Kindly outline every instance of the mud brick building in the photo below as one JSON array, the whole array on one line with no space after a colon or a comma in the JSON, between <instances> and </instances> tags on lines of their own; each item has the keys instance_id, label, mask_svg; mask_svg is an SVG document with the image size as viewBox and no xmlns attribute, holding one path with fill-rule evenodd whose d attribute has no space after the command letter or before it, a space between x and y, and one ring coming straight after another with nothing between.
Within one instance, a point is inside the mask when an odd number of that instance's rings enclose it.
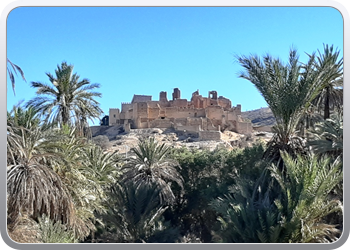
<instances>
[{"instance_id":1,"label":"mud brick building","mask_svg":"<svg viewBox=\"0 0 350 250\"><path fill-rule=\"evenodd\" d=\"M241 116L241 104L233 108L230 100L222 96L218 96L216 91L209 91L207 98L200 95L198 90L193 93L190 102L186 99L181 99L181 94L179 88L174 88L172 95L172 100L168 100L167 96L167 92L160 92L158 101L152 100L152 96L146 95L134 95L132 99L131 103L122 103L121 110L117 108L111 108L109 111L109 126L119 125L123 125L125 130L148 128L172 128L176 130L180 130L192 132L196 132L204 139L219 139L221 132L227 130L243 134L250 134L252 131L252 124L243 120Z\"/></svg>"}]
</instances>

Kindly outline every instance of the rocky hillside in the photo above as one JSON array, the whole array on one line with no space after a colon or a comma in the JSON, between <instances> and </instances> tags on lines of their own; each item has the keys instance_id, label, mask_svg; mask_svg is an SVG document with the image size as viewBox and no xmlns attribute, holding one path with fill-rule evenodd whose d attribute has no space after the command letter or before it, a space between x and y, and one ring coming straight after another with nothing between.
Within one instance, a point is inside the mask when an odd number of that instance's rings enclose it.
<instances>
[{"instance_id":1,"label":"rocky hillside","mask_svg":"<svg viewBox=\"0 0 350 250\"><path fill-rule=\"evenodd\" d=\"M223 132L221 141L203 141L198 138L198 134L189 132L177 131L169 129L160 129L156 128L144 129L134 129L129 132L125 132L122 126L90 126L92 136L95 143L101 146L107 151L118 151L119 153L126 154L130 151L130 149L136 146L140 138L145 137L153 137L160 142L164 143L176 148L184 146L189 148L206 149L212 150L219 147L223 147L231 149L239 147L240 148L252 145L255 141L260 140L268 141L272 137L272 133L264 132L256 132L251 135L245 135L227 131ZM242 118L251 120L254 126L270 126L275 124L275 119L270 109L268 108L263 108L250 111L242 112Z\"/></svg>"},{"instance_id":2,"label":"rocky hillside","mask_svg":"<svg viewBox=\"0 0 350 250\"><path fill-rule=\"evenodd\" d=\"M251 121L253 124L253 126L271 126L275 124L277 122L276 121L270 108L266 107L264 108L262 108L254 110L243 112L242 111L242 116L243 118L251 120Z\"/></svg>"},{"instance_id":3,"label":"rocky hillside","mask_svg":"<svg viewBox=\"0 0 350 250\"><path fill-rule=\"evenodd\" d=\"M147 137L153 137L160 142L175 148L179 148L184 146L190 149L204 149L213 150L217 148L229 148L227 149L240 148L250 146L259 139L267 141L272 137L272 133L265 133L257 132L250 135L244 135L229 131L223 132L221 141L203 141L198 138L198 134L189 132L177 131L169 129L160 129L156 128L144 129L134 129L129 132L125 132L121 126L95 126L91 127L92 137L93 141L107 151L118 151L119 153L127 155L130 150L138 144L140 138Z\"/></svg>"}]
</instances>

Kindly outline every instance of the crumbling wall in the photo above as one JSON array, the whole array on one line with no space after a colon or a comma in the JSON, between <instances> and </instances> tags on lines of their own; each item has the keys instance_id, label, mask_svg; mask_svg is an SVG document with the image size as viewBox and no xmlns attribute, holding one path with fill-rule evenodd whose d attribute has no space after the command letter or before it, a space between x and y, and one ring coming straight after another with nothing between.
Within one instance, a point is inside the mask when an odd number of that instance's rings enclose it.
<instances>
[{"instance_id":1,"label":"crumbling wall","mask_svg":"<svg viewBox=\"0 0 350 250\"><path fill-rule=\"evenodd\" d=\"M236 111L232 109L233 110L225 112L225 116L228 121L234 121L239 120L237 114L236 116Z\"/></svg>"},{"instance_id":2,"label":"crumbling wall","mask_svg":"<svg viewBox=\"0 0 350 250\"><path fill-rule=\"evenodd\" d=\"M237 121L236 126L237 133L244 134L250 134L254 131L253 130L251 122L238 122Z\"/></svg>"},{"instance_id":3,"label":"crumbling wall","mask_svg":"<svg viewBox=\"0 0 350 250\"><path fill-rule=\"evenodd\" d=\"M160 92L159 101L162 102L168 102L167 96L167 92L163 91Z\"/></svg>"},{"instance_id":4,"label":"crumbling wall","mask_svg":"<svg viewBox=\"0 0 350 250\"><path fill-rule=\"evenodd\" d=\"M200 109L198 108L203 108L203 97L201 95L197 95L196 93L197 92L193 93L191 100L191 102L194 107L195 108Z\"/></svg>"},{"instance_id":5,"label":"crumbling wall","mask_svg":"<svg viewBox=\"0 0 350 250\"><path fill-rule=\"evenodd\" d=\"M199 125L184 125L178 126L175 122L174 127L174 129L180 131L193 132L197 132L201 131L201 129Z\"/></svg>"},{"instance_id":6,"label":"crumbling wall","mask_svg":"<svg viewBox=\"0 0 350 250\"><path fill-rule=\"evenodd\" d=\"M157 119L159 116L160 112L160 108L159 107L155 107L153 108L148 108L148 118L151 119Z\"/></svg>"},{"instance_id":7,"label":"crumbling wall","mask_svg":"<svg viewBox=\"0 0 350 250\"><path fill-rule=\"evenodd\" d=\"M238 103L236 107L234 107L236 115L241 115L241 105L239 104Z\"/></svg>"},{"instance_id":8,"label":"crumbling wall","mask_svg":"<svg viewBox=\"0 0 350 250\"><path fill-rule=\"evenodd\" d=\"M151 121L149 124L151 128L172 128L174 127L174 123L169 120L171 119L166 119L166 118L164 119L159 119Z\"/></svg>"},{"instance_id":9,"label":"crumbling wall","mask_svg":"<svg viewBox=\"0 0 350 250\"><path fill-rule=\"evenodd\" d=\"M194 117L206 117L206 114L205 109L194 109Z\"/></svg>"},{"instance_id":10,"label":"crumbling wall","mask_svg":"<svg viewBox=\"0 0 350 250\"><path fill-rule=\"evenodd\" d=\"M217 97L217 91L209 91L208 96L208 98L213 99L215 99L216 101Z\"/></svg>"},{"instance_id":11,"label":"crumbling wall","mask_svg":"<svg viewBox=\"0 0 350 250\"><path fill-rule=\"evenodd\" d=\"M202 130L202 119L200 118L192 118L186 117L188 118L182 118L174 119L174 127L176 130L180 130L182 131L187 130L185 131L200 132L198 131Z\"/></svg>"},{"instance_id":12,"label":"crumbling wall","mask_svg":"<svg viewBox=\"0 0 350 250\"><path fill-rule=\"evenodd\" d=\"M144 118L148 118L148 106L146 102L140 102L135 104L137 108L136 113L136 117ZM134 116L135 118L135 115Z\"/></svg>"},{"instance_id":13,"label":"crumbling wall","mask_svg":"<svg viewBox=\"0 0 350 250\"><path fill-rule=\"evenodd\" d=\"M198 125L202 126L202 119L200 118L187 118L187 124L192 126L195 125L197 126Z\"/></svg>"},{"instance_id":14,"label":"crumbling wall","mask_svg":"<svg viewBox=\"0 0 350 250\"><path fill-rule=\"evenodd\" d=\"M178 108L177 114L178 112L178 117L184 118L191 117L189 118L194 117L195 117L195 113L196 113L194 109L190 108Z\"/></svg>"},{"instance_id":15,"label":"crumbling wall","mask_svg":"<svg viewBox=\"0 0 350 250\"><path fill-rule=\"evenodd\" d=\"M123 125L123 128L125 132L130 132L131 128L130 130L130 123L127 123Z\"/></svg>"},{"instance_id":16,"label":"crumbling wall","mask_svg":"<svg viewBox=\"0 0 350 250\"><path fill-rule=\"evenodd\" d=\"M219 105L225 109L223 110L227 110L231 108L231 104L232 105L230 100L221 96L216 100L218 101L218 105Z\"/></svg>"},{"instance_id":17,"label":"crumbling wall","mask_svg":"<svg viewBox=\"0 0 350 250\"><path fill-rule=\"evenodd\" d=\"M121 113L122 112L127 112L128 110L133 108L133 104L131 103L122 103Z\"/></svg>"},{"instance_id":18,"label":"crumbling wall","mask_svg":"<svg viewBox=\"0 0 350 250\"><path fill-rule=\"evenodd\" d=\"M177 113L178 108L174 107L168 107L166 108L165 109L165 116L169 118L171 117L173 118L177 118L178 114Z\"/></svg>"},{"instance_id":19,"label":"crumbling wall","mask_svg":"<svg viewBox=\"0 0 350 250\"><path fill-rule=\"evenodd\" d=\"M147 104L149 108L154 108L159 107L159 102L157 101L148 101Z\"/></svg>"},{"instance_id":20,"label":"crumbling wall","mask_svg":"<svg viewBox=\"0 0 350 250\"><path fill-rule=\"evenodd\" d=\"M132 103L143 102L151 101L152 100L152 96L146 95L134 95L132 101Z\"/></svg>"},{"instance_id":21,"label":"crumbling wall","mask_svg":"<svg viewBox=\"0 0 350 250\"><path fill-rule=\"evenodd\" d=\"M123 113L121 113L121 115L124 114L123 120L124 119L133 119L134 115L133 117L133 109L129 109L129 110Z\"/></svg>"},{"instance_id":22,"label":"crumbling wall","mask_svg":"<svg viewBox=\"0 0 350 250\"><path fill-rule=\"evenodd\" d=\"M173 100L180 99L181 98L181 94L179 89L178 88L174 88L174 90L172 94L172 98Z\"/></svg>"},{"instance_id":23,"label":"crumbling wall","mask_svg":"<svg viewBox=\"0 0 350 250\"><path fill-rule=\"evenodd\" d=\"M221 132L219 131L199 131L199 138L202 140L221 140Z\"/></svg>"},{"instance_id":24,"label":"crumbling wall","mask_svg":"<svg viewBox=\"0 0 350 250\"><path fill-rule=\"evenodd\" d=\"M115 125L119 124L120 116L120 110L117 108L110 108L109 111L109 126Z\"/></svg>"},{"instance_id":25,"label":"crumbling wall","mask_svg":"<svg viewBox=\"0 0 350 250\"><path fill-rule=\"evenodd\" d=\"M175 125L176 123L176 126L183 126L187 125L187 120L188 118L186 117L184 118L173 118L174 122Z\"/></svg>"},{"instance_id":26,"label":"crumbling wall","mask_svg":"<svg viewBox=\"0 0 350 250\"><path fill-rule=\"evenodd\" d=\"M143 122L140 122L137 128L140 129L150 128L149 127L149 122L147 121Z\"/></svg>"},{"instance_id":27,"label":"crumbling wall","mask_svg":"<svg viewBox=\"0 0 350 250\"><path fill-rule=\"evenodd\" d=\"M201 127L203 131L218 131L218 128L214 126L213 121L211 119L207 118L203 118L202 121L202 125Z\"/></svg>"},{"instance_id":28,"label":"crumbling wall","mask_svg":"<svg viewBox=\"0 0 350 250\"><path fill-rule=\"evenodd\" d=\"M222 107L218 106L210 106L206 108L206 114L209 119L215 119L221 121L223 117L224 113Z\"/></svg>"},{"instance_id":29,"label":"crumbling wall","mask_svg":"<svg viewBox=\"0 0 350 250\"><path fill-rule=\"evenodd\" d=\"M171 106L176 107L186 107L188 106L188 102L187 99L178 99L174 100L170 102L171 104Z\"/></svg>"}]
</instances>

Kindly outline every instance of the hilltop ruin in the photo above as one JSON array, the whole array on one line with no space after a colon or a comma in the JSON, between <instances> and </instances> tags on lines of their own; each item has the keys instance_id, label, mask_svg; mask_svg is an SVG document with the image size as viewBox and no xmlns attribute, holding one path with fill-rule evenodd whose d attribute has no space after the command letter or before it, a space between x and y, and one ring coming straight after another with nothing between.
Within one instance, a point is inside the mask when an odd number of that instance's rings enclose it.
<instances>
[{"instance_id":1,"label":"hilltop ruin","mask_svg":"<svg viewBox=\"0 0 350 250\"><path fill-rule=\"evenodd\" d=\"M190 102L186 99L181 99L181 94L179 89L175 88L172 94L172 100L167 100L167 92L163 91L159 93L159 101L153 101L152 96L146 95L134 95L132 99L131 103L122 103L121 110L117 108L109 108L109 126L123 125L125 131L130 131L130 129L160 128L165 129L170 128L185 131L198 133L199 137L203 139L219 140L221 137L221 132L227 130L242 134L248 134L252 133L252 124L243 120L241 116L241 105L238 104L236 107L232 107L230 100L222 96L217 97L217 91L209 91L207 98L200 95L198 90L193 93Z\"/></svg>"}]
</instances>

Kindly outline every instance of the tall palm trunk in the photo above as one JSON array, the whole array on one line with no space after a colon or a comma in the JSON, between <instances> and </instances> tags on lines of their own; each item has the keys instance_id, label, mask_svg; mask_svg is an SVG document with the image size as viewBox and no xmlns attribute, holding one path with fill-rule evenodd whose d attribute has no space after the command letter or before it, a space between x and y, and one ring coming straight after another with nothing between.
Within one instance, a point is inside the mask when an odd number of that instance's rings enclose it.
<instances>
[{"instance_id":1,"label":"tall palm trunk","mask_svg":"<svg viewBox=\"0 0 350 250\"><path fill-rule=\"evenodd\" d=\"M330 118L330 104L329 100L330 94L330 87L328 87L330 86L326 87L326 92L324 104L324 118L325 120L329 118Z\"/></svg>"},{"instance_id":2,"label":"tall palm trunk","mask_svg":"<svg viewBox=\"0 0 350 250\"><path fill-rule=\"evenodd\" d=\"M62 123L64 126L68 125L70 119L69 114L69 110L65 107L63 108L62 117Z\"/></svg>"}]
</instances>

